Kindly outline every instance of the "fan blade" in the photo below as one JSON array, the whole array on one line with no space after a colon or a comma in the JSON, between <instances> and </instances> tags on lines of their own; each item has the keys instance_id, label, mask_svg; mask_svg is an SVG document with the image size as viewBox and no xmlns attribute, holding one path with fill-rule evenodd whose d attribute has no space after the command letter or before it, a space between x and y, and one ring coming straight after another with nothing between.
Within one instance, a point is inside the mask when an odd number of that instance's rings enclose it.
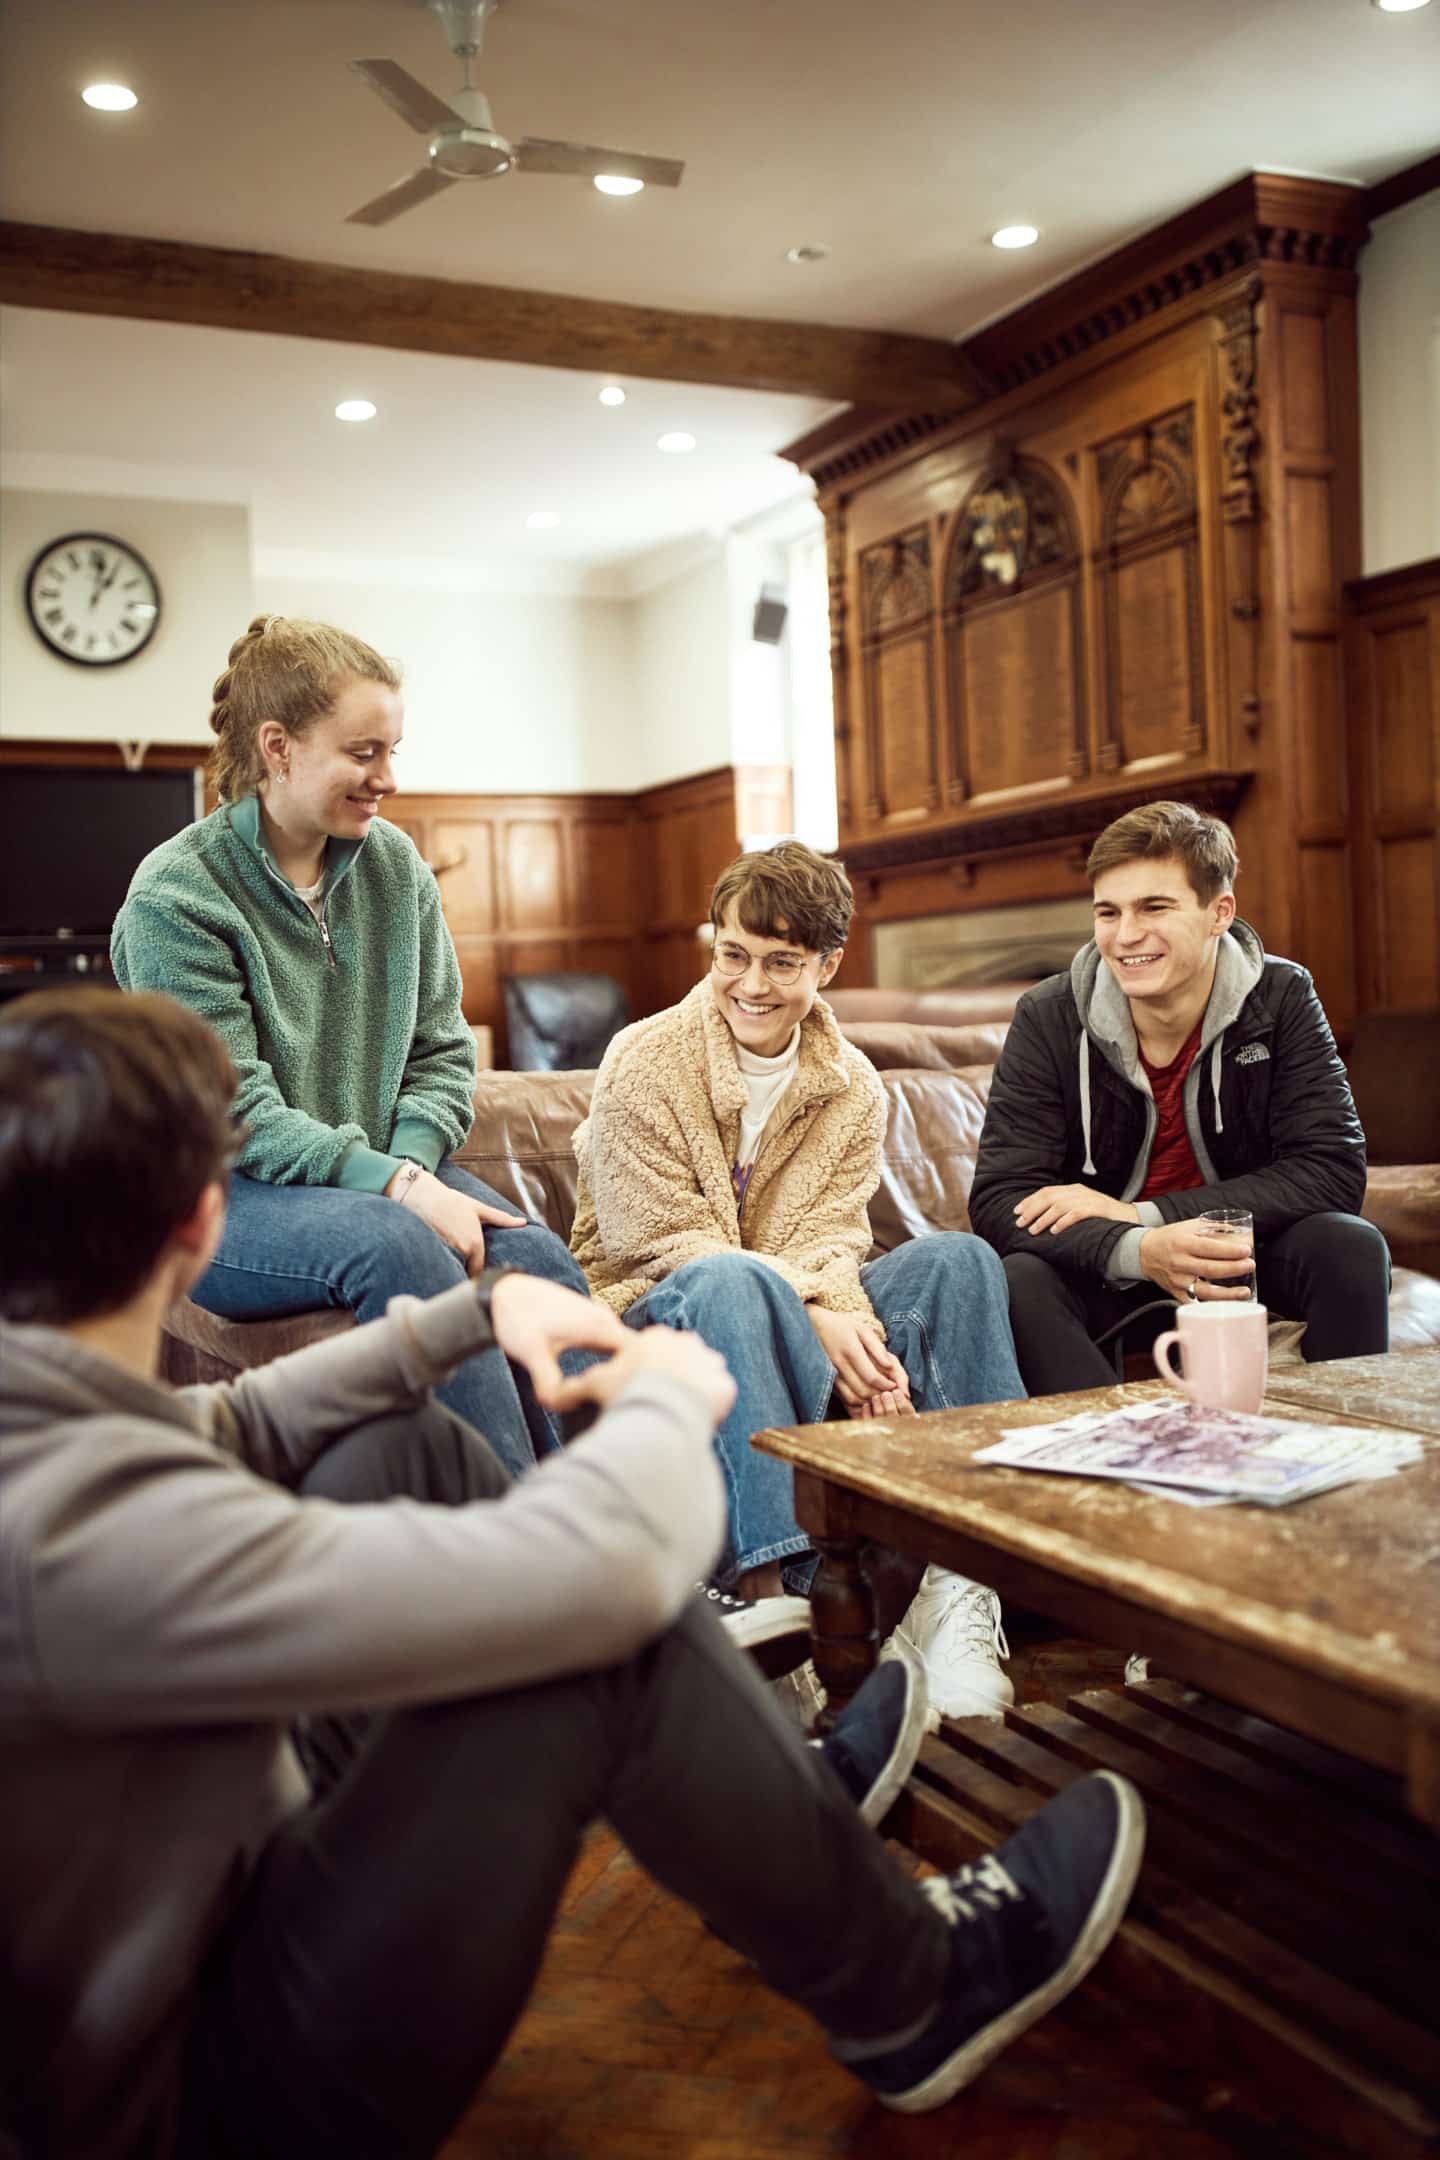
<instances>
[{"instance_id":1,"label":"fan blade","mask_svg":"<svg viewBox=\"0 0 1440 2160\"><path fill-rule=\"evenodd\" d=\"M521 172L560 174L590 178L607 173L633 178L651 186L678 187L684 171L684 161L607 150L594 146L527 137L516 146L515 161Z\"/></svg>"},{"instance_id":2,"label":"fan blade","mask_svg":"<svg viewBox=\"0 0 1440 2160\"><path fill-rule=\"evenodd\" d=\"M349 215L345 221L370 226L383 225L455 184L451 177L429 166L417 171Z\"/></svg>"},{"instance_id":3,"label":"fan blade","mask_svg":"<svg viewBox=\"0 0 1440 2160\"><path fill-rule=\"evenodd\" d=\"M350 60L349 67L417 132L428 136L441 127L456 127L459 123L457 112L396 63L383 59Z\"/></svg>"}]
</instances>

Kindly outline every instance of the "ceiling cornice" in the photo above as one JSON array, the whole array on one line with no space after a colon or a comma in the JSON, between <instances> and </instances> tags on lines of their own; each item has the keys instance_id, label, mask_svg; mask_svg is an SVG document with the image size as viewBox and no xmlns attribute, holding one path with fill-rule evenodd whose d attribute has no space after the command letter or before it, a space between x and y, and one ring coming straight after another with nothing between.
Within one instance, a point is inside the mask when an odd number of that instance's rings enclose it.
<instances>
[{"instance_id":1,"label":"ceiling cornice","mask_svg":"<svg viewBox=\"0 0 1440 2160\"><path fill-rule=\"evenodd\" d=\"M1368 234L1369 191L1349 184L1257 173L1248 175L1085 269L966 340L961 348L998 398L1088 355L1112 339L1246 270L1281 264L1351 276ZM883 412L855 410L834 417L783 450L826 493L872 467L890 462L954 425L958 412L927 408L897 409L893 404Z\"/></svg>"},{"instance_id":2,"label":"ceiling cornice","mask_svg":"<svg viewBox=\"0 0 1440 2160\"><path fill-rule=\"evenodd\" d=\"M155 239L0 221L0 300L16 305L299 336L455 356L792 394L846 403L935 405L963 411L984 393L973 362L946 340L897 333L687 312L387 272Z\"/></svg>"}]
</instances>

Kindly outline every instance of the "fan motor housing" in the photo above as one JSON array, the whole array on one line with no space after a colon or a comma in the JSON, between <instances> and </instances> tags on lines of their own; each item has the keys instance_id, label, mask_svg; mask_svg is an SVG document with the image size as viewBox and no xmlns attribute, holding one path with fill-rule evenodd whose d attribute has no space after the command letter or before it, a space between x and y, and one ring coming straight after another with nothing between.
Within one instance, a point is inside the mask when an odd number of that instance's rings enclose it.
<instances>
[{"instance_id":1,"label":"fan motor housing","mask_svg":"<svg viewBox=\"0 0 1440 2160\"><path fill-rule=\"evenodd\" d=\"M452 129L441 129L430 139L428 153L432 165L452 178L498 177L509 169L515 156L512 145L492 129L461 124Z\"/></svg>"}]
</instances>

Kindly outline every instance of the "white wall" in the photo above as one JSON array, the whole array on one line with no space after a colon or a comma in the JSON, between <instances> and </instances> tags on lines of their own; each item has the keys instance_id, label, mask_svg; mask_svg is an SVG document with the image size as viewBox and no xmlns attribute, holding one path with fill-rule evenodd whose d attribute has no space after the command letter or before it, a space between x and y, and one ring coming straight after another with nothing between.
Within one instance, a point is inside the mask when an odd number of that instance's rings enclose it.
<instances>
[{"instance_id":1,"label":"white wall","mask_svg":"<svg viewBox=\"0 0 1440 2160\"><path fill-rule=\"evenodd\" d=\"M403 665L407 714L401 780L413 792L631 792L732 763L764 765L790 763L795 729L794 661L800 614L794 607L780 647L753 641L753 609L763 583L787 585L791 525L819 518L804 504L778 536L765 530L710 537L660 551L624 597L557 591L505 591L452 565L336 558L253 550L247 506L52 487L0 491L0 732L15 737L207 741L211 686L232 643L257 611L310 616L351 629ZM142 655L120 667L86 670L51 655L24 617L24 581L34 555L67 530L108 531L140 548L156 572L164 601L161 627ZM825 644L825 624L807 621L805 633ZM828 739L815 754L829 768Z\"/></svg>"},{"instance_id":2,"label":"white wall","mask_svg":"<svg viewBox=\"0 0 1440 2160\"><path fill-rule=\"evenodd\" d=\"M730 598L724 542L716 541L691 565L628 603L635 723L631 736L633 788L652 786L730 763Z\"/></svg>"},{"instance_id":3,"label":"white wall","mask_svg":"<svg viewBox=\"0 0 1440 2160\"><path fill-rule=\"evenodd\" d=\"M390 582L383 585L264 572L263 563L255 590L259 608L332 622L358 635L403 665L406 729L398 767L403 788L414 792L553 793L632 789L636 762L631 720L633 700L630 604L565 595L431 588Z\"/></svg>"},{"instance_id":4,"label":"white wall","mask_svg":"<svg viewBox=\"0 0 1440 2160\"><path fill-rule=\"evenodd\" d=\"M1439 189L1377 220L1360 264L1359 333L1364 575L1368 576L1440 554L1440 193Z\"/></svg>"},{"instance_id":5,"label":"white wall","mask_svg":"<svg viewBox=\"0 0 1440 2160\"><path fill-rule=\"evenodd\" d=\"M249 511L240 504L169 501L97 494L8 489L0 493L0 732L7 736L152 741L207 741L211 685L224 666L228 648L253 615ZM30 564L47 545L70 531L108 533L137 547L157 575L162 599L161 623L149 645L127 663L88 668L62 660L40 641L25 612L25 586Z\"/></svg>"}]
</instances>

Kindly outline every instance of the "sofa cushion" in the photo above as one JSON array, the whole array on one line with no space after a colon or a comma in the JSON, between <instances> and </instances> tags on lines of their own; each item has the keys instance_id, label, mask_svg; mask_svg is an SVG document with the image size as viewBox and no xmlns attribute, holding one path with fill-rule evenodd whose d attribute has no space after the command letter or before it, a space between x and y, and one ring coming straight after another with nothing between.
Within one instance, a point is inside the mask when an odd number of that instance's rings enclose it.
<instances>
[{"instance_id":1,"label":"sofa cushion","mask_svg":"<svg viewBox=\"0 0 1440 2160\"><path fill-rule=\"evenodd\" d=\"M1440 1163L1428 1163L1408 1166L1370 1165L1362 1214L1385 1234L1395 1264L1440 1277Z\"/></svg>"},{"instance_id":2,"label":"sofa cushion","mask_svg":"<svg viewBox=\"0 0 1440 2160\"><path fill-rule=\"evenodd\" d=\"M900 1021L841 1019L841 1031L881 1072L899 1069L955 1069L995 1063L1008 1027L1004 1020L987 1020L965 1025L928 1027Z\"/></svg>"}]
</instances>

